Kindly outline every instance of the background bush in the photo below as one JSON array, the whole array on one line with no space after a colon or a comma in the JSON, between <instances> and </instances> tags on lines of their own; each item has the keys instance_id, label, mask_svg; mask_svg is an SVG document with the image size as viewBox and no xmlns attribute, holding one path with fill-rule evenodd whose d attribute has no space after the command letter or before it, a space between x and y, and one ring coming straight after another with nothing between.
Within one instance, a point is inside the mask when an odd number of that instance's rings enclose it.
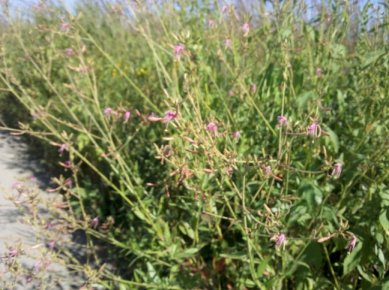
<instances>
[{"instance_id":1,"label":"background bush","mask_svg":"<svg viewBox=\"0 0 389 290\"><path fill-rule=\"evenodd\" d=\"M1 81L2 85L1 107L4 114L24 124L7 123L20 133L27 133L44 141L47 162L64 168L62 176L56 179L71 216L67 221L71 230L83 229L87 234L90 251L96 249L93 237L103 241L107 261L116 267L99 271L98 282L110 288L215 289L384 289L388 284L389 191L388 186L388 8L384 3L379 6L328 0L314 6L310 1L285 1L273 4L257 1L242 1L229 5L211 1L118 2L114 3L84 1L71 13L58 4L48 3L35 6L28 15L9 17L2 27ZM318 127L314 137L308 132L311 125ZM98 258L92 262L94 267L101 266ZM125 120L126 111L131 113L129 120Z\"/></svg>"}]
</instances>

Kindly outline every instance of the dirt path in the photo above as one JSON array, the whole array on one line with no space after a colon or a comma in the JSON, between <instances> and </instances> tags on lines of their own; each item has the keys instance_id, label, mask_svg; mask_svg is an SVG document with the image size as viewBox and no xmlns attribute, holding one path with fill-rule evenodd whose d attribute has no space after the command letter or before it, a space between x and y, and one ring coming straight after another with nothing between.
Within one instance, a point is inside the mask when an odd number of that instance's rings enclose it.
<instances>
[{"instance_id":1,"label":"dirt path","mask_svg":"<svg viewBox=\"0 0 389 290\"><path fill-rule=\"evenodd\" d=\"M59 282L51 282L52 284L44 288L37 286L36 281L32 278L37 268L42 266L41 264L42 255L40 249L44 246L34 234L33 229L28 224L23 224L21 214L15 206L7 197L14 191L15 183L21 178L30 178L33 176L42 175L39 164L35 161L31 160L26 153L26 145L21 142L18 137L11 136L4 133L0 133L0 255L2 258L0 261L0 289L79 289L81 285L71 285L77 283L66 268L56 263L51 263L45 268L45 272L48 282L56 280ZM10 275L5 265L8 261L12 261L12 256L18 244L22 245L23 254L18 257L26 272L32 275L24 274L18 277L18 286L11 288L5 283L10 283L14 275Z\"/></svg>"}]
</instances>

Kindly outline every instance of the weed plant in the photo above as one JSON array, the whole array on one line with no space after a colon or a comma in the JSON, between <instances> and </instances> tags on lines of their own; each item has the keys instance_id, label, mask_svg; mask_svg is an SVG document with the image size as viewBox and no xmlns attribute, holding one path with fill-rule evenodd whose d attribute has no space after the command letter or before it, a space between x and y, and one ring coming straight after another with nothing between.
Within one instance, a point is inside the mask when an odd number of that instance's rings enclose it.
<instances>
[{"instance_id":1,"label":"weed plant","mask_svg":"<svg viewBox=\"0 0 389 290\"><path fill-rule=\"evenodd\" d=\"M66 224L69 232L82 231L87 235L88 262L79 266L87 276L85 287L95 285L115 289L383 289L389 287L388 265L389 202L388 155L389 50L388 39L389 7L384 3L378 4L347 1L238 1L228 4L215 1L181 1L87 1L79 3L74 11L67 11L62 4L41 3L22 16L10 15L2 24L0 74L2 111L21 122L8 130L38 138L45 147L47 162L63 168L63 173L52 180L57 184L50 190L62 195L62 208L50 207L55 218ZM105 255L97 254L102 247Z\"/></svg>"}]
</instances>

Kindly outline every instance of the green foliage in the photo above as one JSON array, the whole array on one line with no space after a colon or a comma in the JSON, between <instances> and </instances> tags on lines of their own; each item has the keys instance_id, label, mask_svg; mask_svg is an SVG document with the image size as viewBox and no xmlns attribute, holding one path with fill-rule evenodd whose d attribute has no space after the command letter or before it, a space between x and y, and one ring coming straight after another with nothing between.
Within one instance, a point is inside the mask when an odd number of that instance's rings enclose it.
<instances>
[{"instance_id":1,"label":"green foliage","mask_svg":"<svg viewBox=\"0 0 389 290\"><path fill-rule=\"evenodd\" d=\"M62 173L76 183L67 200L74 215L73 227L103 241L115 268L101 272L100 281L113 288L210 289L385 289L388 279L389 240L388 119L389 82L388 9L376 17L368 4L362 10L352 5L330 5L324 1L315 13L315 19L308 19L303 1L285 1L268 10L264 4L250 1L223 9L214 1L165 1L161 4L143 3L112 6L81 4L73 15L60 7L47 6L31 15L29 20L13 18L2 34L1 84L5 91L0 100L3 105L13 98L12 115L26 123L15 130L42 139L48 150L58 151L59 144L68 144L68 149L60 159L69 159L73 165ZM88 227L91 218L97 216L103 223L96 227ZM169 123L166 119L166 111L178 113ZM287 116L287 124L277 123L277 116ZM308 134L311 125L317 126L315 134ZM250 23L250 31L243 32L243 24ZM131 118L126 122L123 115L131 111ZM336 172L336 166L343 166L342 172ZM25 107L15 111L17 103ZM212 122L217 130L209 129Z\"/></svg>"}]
</instances>

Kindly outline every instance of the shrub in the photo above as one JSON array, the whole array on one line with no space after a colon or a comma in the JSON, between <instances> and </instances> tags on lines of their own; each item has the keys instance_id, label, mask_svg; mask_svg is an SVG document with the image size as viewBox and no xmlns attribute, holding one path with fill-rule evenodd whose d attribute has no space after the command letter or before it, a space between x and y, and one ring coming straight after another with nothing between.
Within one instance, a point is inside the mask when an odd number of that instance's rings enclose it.
<instances>
[{"instance_id":1,"label":"shrub","mask_svg":"<svg viewBox=\"0 0 389 290\"><path fill-rule=\"evenodd\" d=\"M388 154L388 91L387 6L380 6L381 14L369 3L362 7L354 5L322 3L319 7L309 7L309 3L288 1L271 6L251 1L222 6L213 1L161 3L111 4L101 2L80 4L73 14L56 5L43 6L23 20L12 18L4 28L1 81L7 92L2 98L3 104L10 96L23 105L29 116L15 131L32 135L44 141L48 150L55 150L64 172L56 181L68 208L67 221L71 230L81 229L86 232L91 252L95 249L94 238L102 240L114 269L99 271L98 283L112 288L125 287L177 289L326 289L331 288L344 289L382 287L388 284L388 202L389 198L387 160ZM93 266L100 267L97 259Z\"/></svg>"}]
</instances>

